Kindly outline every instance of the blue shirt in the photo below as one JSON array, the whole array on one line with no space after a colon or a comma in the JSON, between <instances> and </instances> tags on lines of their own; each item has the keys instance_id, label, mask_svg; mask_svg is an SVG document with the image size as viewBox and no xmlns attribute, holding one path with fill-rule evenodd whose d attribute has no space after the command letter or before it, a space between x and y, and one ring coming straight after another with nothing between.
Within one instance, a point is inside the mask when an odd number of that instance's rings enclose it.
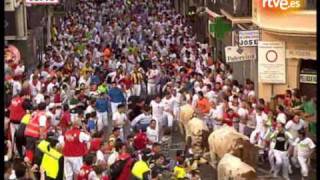
<instances>
[{"instance_id":1,"label":"blue shirt","mask_svg":"<svg viewBox=\"0 0 320 180\"><path fill-rule=\"evenodd\" d=\"M118 88L111 88L108 93L109 97L110 95L111 101L111 102L116 103L123 103L125 102L125 98L123 92Z\"/></svg>"},{"instance_id":2,"label":"blue shirt","mask_svg":"<svg viewBox=\"0 0 320 180\"><path fill-rule=\"evenodd\" d=\"M94 120L90 119L89 121L88 119L87 129L88 127L89 132L90 132L96 128L96 125Z\"/></svg>"},{"instance_id":3,"label":"blue shirt","mask_svg":"<svg viewBox=\"0 0 320 180\"><path fill-rule=\"evenodd\" d=\"M105 98L100 98L96 100L96 108L98 112L107 112L108 110L108 100Z\"/></svg>"},{"instance_id":4,"label":"blue shirt","mask_svg":"<svg viewBox=\"0 0 320 180\"><path fill-rule=\"evenodd\" d=\"M94 84L98 85L100 83L100 79L97 75L93 75L92 77L91 75L91 79L90 83L91 85Z\"/></svg>"}]
</instances>

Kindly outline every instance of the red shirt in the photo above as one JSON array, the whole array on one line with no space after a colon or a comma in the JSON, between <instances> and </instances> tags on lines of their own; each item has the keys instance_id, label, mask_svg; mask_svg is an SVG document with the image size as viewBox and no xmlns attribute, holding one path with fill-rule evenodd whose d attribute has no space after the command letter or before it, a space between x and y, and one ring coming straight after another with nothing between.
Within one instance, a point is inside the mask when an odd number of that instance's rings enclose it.
<instances>
[{"instance_id":1,"label":"red shirt","mask_svg":"<svg viewBox=\"0 0 320 180\"><path fill-rule=\"evenodd\" d=\"M131 88L133 84L132 80L131 80L127 78L124 78L119 82L123 84L126 90L130 89Z\"/></svg>"},{"instance_id":2,"label":"red shirt","mask_svg":"<svg viewBox=\"0 0 320 180\"><path fill-rule=\"evenodd\" d=\"M101 146L102 142L102 138L93 138L91 141L90 151L94 151L95 152L99 150Z\"/></svg>"},{"instance_id":3,"label":"red shirt","mask_svg":"<svg viewBox=\"0 0 320 180\"><path fill-rule=\"evenodd\" d=\"M75 127L73 127L73 128L65 132L64 136L64 140L65 144L63 148L63 155L66 157L78 157L83 156L87 154L87 147L85 143L80 142L79 138L80 132L81 132L79 128Z\"/></svg>"},{"instance_id":4,"label":"red shirt","mask_svg":"<svg viewBox=\"0 0 320 180\"><path fill-rule=\"evenodd\" d=\"M9 108L10 112L9 119L10 117L10 121L16 122L19 123L25 114L26 113L23 107L23 105L24 99L20 97L16 97L12 99L11 104Z\"/></svg>"},{"instance_id":5,"label":"red shirt","mask_svg":"<svg viewBox=\"0 0 320 180\"><path fill-rule=\"evenodd\" d=\"M103 176L102 175L101 180L109 180L109 177L107 176Z\"/></svg>"},{"instance_id":6,"label":"red shirt","mask_svg":"<svg viewBox=\"0 0 320 180\"><path fill-rule=\"evenodd\" d=\"M134 147L139 150L142 149L144 149L146 146L148 142L147 135L143 132L139 132L139 134L138 132L134 138Z\"/></svg>"},{"instance_id":7,"label":"red shirt","mask_svg":"<svg viewBox=\"0 0 320 180\"><path fill-rule=\"evenodd\" d=\"M233 126L233 119L237 117L238 117L238 115L234 113L231 115L227 114L229 113L224 113L223 117L223 121L221 121L229 126Z\"/></svg>"},{"instance_id":8,"label":"red shirt","mask_svg":"<svg viewBox=\"0 0 320 180\"><path fill-rule=\"evenodd\" d=\"M93 170L91 166L85 164L81 167L79 175L77 176L77 180L88 180L89 177L88 177L91 171Z\"/></svg>"},{"instance_id":9,"label":"red shirt","mask_svg":"<svg viewBox=\"0 0 320 180\"><path fill-rule=\"evenodd\" d=\"M127 158L127 161L124 166L122 170L120 175L115 179L119 180L126 180L130 179L131 171L132 166L134 161L133 160L130 156L128 160Z\"/></svg>"},{"instance_id":10,"label":"red shirt","mask_svg":"<svg viewBox=\"0 0 320 180\"><path fill-rule=\"evenodd\" d=\"M62 102L60 93L56 93L54 96L54 103L61 103Z\"/></svg>"},{"instance_id":11,"label":"red shirt","mask_svg":"<svg viewBox=\"0 0 320 180\"><path fill-rule=\"evenodd\" d=\"M69 111L64 111L61 118L59 125L62 129L63 133L64 133L67 128L68 128L71 121L71 115Z\"/></svg>"}]
</instances>

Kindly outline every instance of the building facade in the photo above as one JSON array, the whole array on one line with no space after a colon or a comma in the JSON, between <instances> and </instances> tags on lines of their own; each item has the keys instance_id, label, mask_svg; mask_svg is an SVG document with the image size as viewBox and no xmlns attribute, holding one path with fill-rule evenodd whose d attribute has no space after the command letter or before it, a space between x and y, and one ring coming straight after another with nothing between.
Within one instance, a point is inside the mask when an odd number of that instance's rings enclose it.
<instances>
[{"instance_id":1,"label":"building facade","mask_svg":"<svg viewBox=\"0 0 320 180\"><path fill-rule=\"evenodd\" d=\"M21 60L24 64L27 70L28 71L32 71L41 61L43 52L47 44L51 39L51 27L54 21L54 16L55 8L59 7L63 10L68 10L72 8L76 5L76 0L60 1L60 4L56 5L32 5L28 4L23 0L5 0L5 44L9 45L14 45L20 52L21 56Z\"/></svg>"},{"instance_id":2,"label":"building facade","mask_svg":"<svg viewBox=\"0 0 320 180\"><path fill-rule=\"evenodd\" d=\"M225 48L229 46L239 46L238 38L239 31L244 31L248 30L257 29L252 22L251 13L251 7L252 5L250 0L218 0L214 1L209 0L207 6L208 6L207 10L210 17L209 20L207 29L209 29L210 24L214 23L216 17L222 17L224 23L232 25L232 31L225 33L224 38L221 40L215 38L214 33L210 33L210 44L212 47L213 55L214 59L219 59L226 62L226 55ZM257 65L256 61L243 61L237 62L228 63L233 70L234 77L236 77L236 80L243 84L247 78L248 78L255 82L257 81ZM256 87L257 89L257 83L255 83Z\"/></svg>"},{"instance_id":3,"label":"building facade","mask_svg":"<svg viewBox=\"0 0 320 180\"><path fill-rule=\"evenodd\" d=\"M259 96L267 99L274 95L283 93L287 89L299 88L303 94L312 97L316 96L316 41L316 4L314 0L306 0L304 8L289 14L284 13L271 16L255 1L253 1L252 21L261 29L261 41L280 41L285 43L286 55L285 54L286 68L286 83L280 84L267 84L259 82L258 83Z\"/></svg>"},{"instance_id":4,"label":"building facade","mask_svg":"<svg viewBox=\"0 0 320 180\"><path fill-rule=\"evenodd\" d=\"M292 89L297 88L301 90L304 95L315 97L316 93L316 12L316 1L312 0L306 0L302 9L288 14L282 12L275 15L270 15L270 12L265 12L261 7L260 1L246 0L207 0L205 4L208 17L208 22L207 31L211 23L213 23L216 17L222 17L225 23L231 24L232 28L231 32L226 33L223 39L219 40L214 37L214 33L208 32L209 40L214 59L220 59L224 61L226 56L225 51L225 47L230 46L235 46L239 47L239 33L253 30L259 32L259 41L279 41L285 43L285 59L286 79L285 83L279 84L272 84L262 83L259 78L258 65L258 47L255 45L256 53L256 59L252 61L245 61L228 63L234 71L234 76L240 83L244 83L247 78L251 79L255 83L255 87L258 97L268 99L275 95L284 93L286 89Z\"/></svg>"}]
</instances>

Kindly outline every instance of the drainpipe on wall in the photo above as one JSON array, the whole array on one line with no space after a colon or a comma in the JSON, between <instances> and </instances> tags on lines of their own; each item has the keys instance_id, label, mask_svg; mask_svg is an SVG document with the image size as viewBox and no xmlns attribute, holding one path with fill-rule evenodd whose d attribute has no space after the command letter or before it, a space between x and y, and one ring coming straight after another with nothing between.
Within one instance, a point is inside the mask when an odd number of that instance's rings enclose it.
<instances>
[{"instance_id":1,"label":"drainpipe on wall","mask_svg":"<svg viewBox=\"0 0 320 180\"><path fill-rule=\"evenodd\" d=\"M46 44L49 44L51 41L51 22L53 11L52 7L51 6L47 6L46 8L47 14L47 40Z\"/></svg>"},{"instance_id":2,"label":"drainpipe on wall","mask_svg":"<svg viewBox=\"0 0 320 180\"><path fill-rule=\"evenodd\" d=\"M25 36L26 24L26 16L24 16L24 15L26 11L24 4L22 4L16 9L15 14L16 24L17 36L19 37L23 37Z\"/></svg>"}]
</instances>

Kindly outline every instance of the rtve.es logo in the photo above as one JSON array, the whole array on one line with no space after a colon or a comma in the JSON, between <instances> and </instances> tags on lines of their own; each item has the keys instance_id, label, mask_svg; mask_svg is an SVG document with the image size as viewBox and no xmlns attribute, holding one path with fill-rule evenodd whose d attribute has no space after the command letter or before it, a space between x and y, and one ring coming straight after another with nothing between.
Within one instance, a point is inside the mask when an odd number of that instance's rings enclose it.
<instances>
[{"instance_id":1,"label":"rtve.es logo","mask_svg":"<svg viewBox=\"0 0 320 180\"><path fill-rule=\"evenodd\" d=\"M263 8L272 9L279 9L283 11L292 9L300 9L302 7L302 3L301 0L262 0L262 6Z\"/></svg>"}]
</instances>

